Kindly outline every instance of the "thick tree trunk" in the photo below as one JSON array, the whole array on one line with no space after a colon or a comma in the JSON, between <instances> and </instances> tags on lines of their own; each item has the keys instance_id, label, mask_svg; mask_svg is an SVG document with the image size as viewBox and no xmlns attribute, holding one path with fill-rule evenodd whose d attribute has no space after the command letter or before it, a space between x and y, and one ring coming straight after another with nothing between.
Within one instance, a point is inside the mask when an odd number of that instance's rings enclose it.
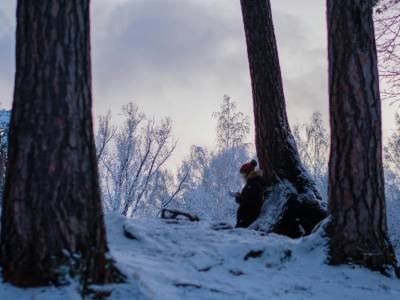
<instances>
[{"instance_id":1,"label":"thick tree trunk","mask_svg":"<svg viewBox=\"0 0 400 300\"><path fill-rule=\"evenodd\" d=\"M384 270L387 265L396 266L394 253L387 236L386 216L382 159L381 110L376 50L372 14L372 1L358 0L345 0L341 1L327 0L328 10L329 86L331 133L331 148L329 168L329 207L333 218L328 230L330 237L330 263L335 264L345 263L350 261L364 265L376 270Z\"/></svg>"},{"instance_id":2,"label":"thick tree trunk","mask_svg":"<svg viewBox=\"0 0 400 300\"><path fill-rule=\"evenodd\" d=\"M93 138L91 108L92 104L89 20L89 0L72 1L58 0L41 1L19 0L17 5L16 68L14 99L10 130L9 161L3 207L1 241L1 259L4 280L23 286L38 285L61 282L61 266L67 266L69 273L78 275L86 282L106 283L110 281L114 270L110 261L106 257L107 248L98 180L95 145Z\"/></svg>"},{"instance_id":3,"label":"thick tree trunk","mask_svg":"<svg viewBox=\"0 0 400 300\"><path fill-rule=\"evenodd\" d=\"M320 196L314 184L302 165L287 119L284 95L277 48L272 19L270 0L241 0L242 11L246 36L248 54L252 86L256 136L256 148L261 167L264 171L270 190L270 196L267 200L262 218L271 220L267 224L260 225L268 231L273 231L295 237L300 235L299 226L309 233L316 224L324 218L326 214L320 203ZM279 201L273 205L281 209L275 209L274 216L268 216L264 214L271 214L274 209L266 207L275 201Z\"/></svg>"}]
</instances>

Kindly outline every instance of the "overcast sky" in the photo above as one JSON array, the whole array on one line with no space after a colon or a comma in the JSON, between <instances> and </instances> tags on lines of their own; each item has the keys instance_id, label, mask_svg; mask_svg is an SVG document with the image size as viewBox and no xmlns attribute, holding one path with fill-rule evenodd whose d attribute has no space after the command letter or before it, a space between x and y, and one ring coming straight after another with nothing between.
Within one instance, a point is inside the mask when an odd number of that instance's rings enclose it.
<instances>
[{"instance_id":1,"label":"overcast sky","mask_svg":"<svg viewBox=\"0 0 400 300\"><path fill-rule=\"evenodd\" d=\"M92 0L92 28L94 115L102 114L110 107L116 116L121 106L131 101L137 104L147 115L159 117L170 116L174 122L174 133L180 142L174 160L176 164L192 144L211 146L215 143L215 122L211 117L212 112L217 110L224 94L230 95L237 103L240 110L252 116L251 91L245 42L239 0ZM322 111L326 123L328 108L325 9L325 0L272 0L273 13L290 123L305 122L315 110ZM16 0L1 0L0 9L0 101L4 107L10 107L13 89L14 61L15 9ZM393 126L393 107L385 105L384 130L387 136Z\"/></svg>"}]
</instances>

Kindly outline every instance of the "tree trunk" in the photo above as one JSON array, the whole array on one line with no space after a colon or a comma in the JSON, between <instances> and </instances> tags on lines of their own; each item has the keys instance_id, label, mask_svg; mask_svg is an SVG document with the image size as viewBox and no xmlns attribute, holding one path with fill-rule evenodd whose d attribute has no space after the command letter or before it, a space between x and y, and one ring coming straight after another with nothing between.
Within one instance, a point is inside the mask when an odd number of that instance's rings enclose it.
<instances>
[{"instance_id":1,"label":"tree trunk","mask_svg":"<svg viewBox=\"0 0 400 300\"><path fill-rule=\"evenodd\" d=\"M62 266L66 266L70 275L79 275L85 283L105 283L111 281L115 270L110 260L106 258L107 248L98 180L95 145L93 135L91 111L92 107L89 14L89 0L73 1L54 0L44 1L19 0L17 6L16 65L14 100L10 127L9 160L3 207L1 241L1 259L4 280L20 286L30 286L62 282Z\"/></svg>"},{"instance_id":2,"label":"tree trunk","mask_svg":"<svg viewBox=\"0 0 400 300\"><path fill-rule=\"evenodd\" d=\"M332 215L332 220L328 230L330 237L330 263L337 264L352 262L364 265L375 270L384 270L387 265L396 266L396 260L387 235L387 230L382 159L381 110L377 61L372 12L372 1L358 0L345 0L341 1L327 0L329 67L329 90L331 129L331 149L329 167L329 208Z\"/></svg>"},{"instance_id":3,"label":"tree trunk","mask_svg":"<svg viewBox=\"0 0 400 300\"><path fill-rule=\"evenodd\" d=\"M286 112L285 101L276 42L272 18L270 0L241 0L242 12L243 16L253 93L257 155L269 186L269 193L261 219L269 219L268 224L262 222L256 226L263 226L265 230L277 232L295 237L301 235L301 226L308 234L326 215L325 211L320 202L320 196L314 184L300 160L296 145L289 126ZM273 205L276 209L267 206Z\"/></svg>"}]
</instances>

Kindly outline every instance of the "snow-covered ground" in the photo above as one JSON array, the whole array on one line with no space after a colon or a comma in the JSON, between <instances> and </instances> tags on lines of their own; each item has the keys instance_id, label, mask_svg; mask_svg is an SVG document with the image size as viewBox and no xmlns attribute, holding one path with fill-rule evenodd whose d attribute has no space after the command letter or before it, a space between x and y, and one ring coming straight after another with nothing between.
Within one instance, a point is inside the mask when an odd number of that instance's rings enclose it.
<instances>
[{"instance_id":1,"label":"snow-covered ground","mask_svg":"<svg viewBox=\"0 0 400 300\"><path fill-rule=\"evenodd\" d=\"M111 292L109 299L158 299L162 300L177 299L316 299L363 299L396 300L400 299L400 280L385 277L378 273L361 268L348 266L332 267L324 263L326 256L325 241L320 231L304 239L294 240L273 234L264 236L257 232L243 229L226 229L218 230L206 222L170 221L155 219L128 220L114 215L107 215L106 220L111 251L120 268L128 277L128 283L103 287L106 293ZM51 299L81 299L75 286L60 288L19 289L6 284L0 284L0 300Z\"/></svg>"}]
</instances>

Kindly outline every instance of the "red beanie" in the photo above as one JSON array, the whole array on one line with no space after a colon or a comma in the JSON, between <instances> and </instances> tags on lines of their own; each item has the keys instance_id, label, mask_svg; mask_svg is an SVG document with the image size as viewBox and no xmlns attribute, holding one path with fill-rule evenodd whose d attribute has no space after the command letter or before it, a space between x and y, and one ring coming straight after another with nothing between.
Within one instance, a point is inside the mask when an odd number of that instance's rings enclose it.
<instances>
[{"instance_id":1,"label":"red beanie","mask_svg":"<svg viewBox=\"0 0 400 300\"><path fill-rule=\"evenodd\" d=\"M248 174L255 170L256 166L257 166L257 162L254 160L251 161L242 165L240 169L240 173L244 174Z\"/></svg>"}]
</instances>

